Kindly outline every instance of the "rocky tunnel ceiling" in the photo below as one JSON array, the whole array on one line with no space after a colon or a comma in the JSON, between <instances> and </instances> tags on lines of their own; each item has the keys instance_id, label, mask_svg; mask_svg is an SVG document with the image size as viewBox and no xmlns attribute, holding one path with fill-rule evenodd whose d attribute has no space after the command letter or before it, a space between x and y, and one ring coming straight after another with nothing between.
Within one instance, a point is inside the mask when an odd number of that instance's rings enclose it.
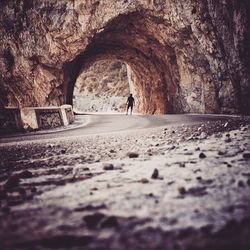
<instances>
[{"instance_id":1,"label":"rocky tunnel ceiling","mask_svg":"<svg viewBox=\"0 0 250 250\"><path fill-rule=\"evenodd\" d=\"M250 10L249 1L225 0L219 2L215 0L198 1L162 0L126 0L54 1L41 0L19 1L0 1L0 34L3 40L0 46L0 97L2 106L7 107L39 106L58 105L72 102L73 89L77 78L81 72L89 67L98 60L113 59L123 61L130 66L132 78L141 104L140 109L146 113L181 113L186 112L209 113L249 113L250 107Z\"/></svg>"}]
</instances>

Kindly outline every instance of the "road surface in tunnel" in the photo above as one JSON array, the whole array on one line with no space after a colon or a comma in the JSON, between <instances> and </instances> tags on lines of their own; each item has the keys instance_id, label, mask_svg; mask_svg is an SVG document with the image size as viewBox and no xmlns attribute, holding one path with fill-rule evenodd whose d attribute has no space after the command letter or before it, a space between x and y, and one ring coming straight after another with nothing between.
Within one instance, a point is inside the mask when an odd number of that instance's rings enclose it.
<instances>
[{"instance_id":1,"label":"road surface in tunnel","mask_svg":"<svg viewBox=\"0 0 250 250\"><path fill-rule=\"evenodd\" d=\"M230 116L220 115L200 115L196 114L180 115L146 115L102 114L88 114L84 115L76 115L76 123L80 125L68 129L58 130L41 131L29 133L12 135L6 136L0 138L0 143L21 142L25 141L50 140L62 138L68 138L81 137L87 135L100 134L118 132L126 132L143 129L147 129L160 127L164 126L175 125L190 124L201 123L211 121L227 120L234 117Z\"/></svg>"}]
</instances>

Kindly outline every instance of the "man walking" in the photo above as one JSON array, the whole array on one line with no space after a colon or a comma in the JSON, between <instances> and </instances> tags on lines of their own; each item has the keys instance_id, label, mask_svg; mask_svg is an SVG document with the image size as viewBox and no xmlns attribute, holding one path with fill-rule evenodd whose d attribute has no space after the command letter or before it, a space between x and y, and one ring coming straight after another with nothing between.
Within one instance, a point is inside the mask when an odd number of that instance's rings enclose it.
<instances>
[{"instance_id":1,"label":"man walking","mask_svg":"<svg viewBox=\"0 0 250 250\"><path fill-rule=\"evenodd\" d=\"M130 113L132 116L133 107L135 103L135 101L131 93L127 100L127 110L126 115L128 115L128 113L129 107L131 109Z\"/></svg>"}]
</instances>

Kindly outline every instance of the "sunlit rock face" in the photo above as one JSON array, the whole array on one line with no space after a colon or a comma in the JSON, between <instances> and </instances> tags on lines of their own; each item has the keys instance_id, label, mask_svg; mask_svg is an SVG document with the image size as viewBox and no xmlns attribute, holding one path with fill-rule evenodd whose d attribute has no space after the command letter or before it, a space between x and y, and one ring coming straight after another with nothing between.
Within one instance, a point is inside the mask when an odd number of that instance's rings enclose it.
<instances>
[{"instance_id":1,"label":"sunlit rock face","mask_svg":"<svg viewBox=\"0 0 250 250\"><path fill-rule=\"evenodd\" d=\"M125 112L126 108L126 104L127 98L130 93L130 88L128 79L127 66L123 63L119 61L111 60L113 61L106 60L104 61L99 61L95 62L92 66L87 69L83 70L77 79L74 90L73 101L74 107L76 112Z\"/></svg>"},{"instance_id":2,"label":"sunlit rock face","mask_svg":"<svg viewBox=\"0 0 250 250\"><path fill-rule=\"evenodd\" d=\"M120 60L126 62L131 70L131 75L144 112L153 114L158 113L178 113L187 112L210 113L250 113L250 2L246 0L203 0L91 0L87 1L77 0L72 1L64 0L24 0L2 0L0 4L0 35L2 39L0 46L0 97L2 106L34 106L57 105L65 103L71 103L75 83L82 69L87 68L98 60Z\"/></svg>"}]
</instances>

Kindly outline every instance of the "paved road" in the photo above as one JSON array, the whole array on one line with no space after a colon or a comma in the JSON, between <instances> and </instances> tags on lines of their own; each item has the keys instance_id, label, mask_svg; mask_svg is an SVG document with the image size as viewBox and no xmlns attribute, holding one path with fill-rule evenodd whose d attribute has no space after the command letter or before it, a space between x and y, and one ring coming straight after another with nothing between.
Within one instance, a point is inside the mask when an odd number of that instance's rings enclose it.
<instances>
[{"instance_id":1,"label":"paved road","mask_svg":"<svg viewBox=\"0 0 250 250\"><path fill-rule=\"evenodd\" d=\"M232 244L237 249L250 249L249 222L248 216L250 209L249 184L250 178L248 152L250 152L250 129L249 125L231 133L227 130L239 128L243 123L238 119L225 128L224 123L233 117L227 116L193 115L142 116L108 115L90 115L88 116L78 116L75 124L81 124L88 121L84 126L65 131L50 133L46 132L12 137L1 139L9 144L1 143L0 152L0 167L2 205L0 209L0 240L3 249L67 249L161 249L165 246L175 246L188 249L231 249ZM188 128L189 124L207 122L205 121L223 120L217 124L207 123L199 133L208 131L212 133L220 127L221 137L209 136L205 139L195 140L188 140L197 130L200 125ZM168 125L173 126L176 133L172 133L172 127L163 132ZM132 153L139 156L134 158L128 157ZM103 134L103 136L90 136L93 134ZM113 133L105 137L104 133ZM36 140L42 143L32 143Z\"/></svg>"},{"instance_id":2,"label":"paved road","mask_svg":"<svg viewBox=\"0 0 250 250\"><path fill-rule=\"evenodd\" d=\"M5 143L26 141L43 140L63 138L81 137L86 135L119 132L150 128L153 128L177 124L179 125L184 124L189 124L200 123L208 121L221 120L227 120L231 118L230 116L210 115L131 115L118 115L114 114L106 115L101 115L80 115L76 116L76 124L79 126L73 126L69 129L65 129L52 131L41 131L34 133L30 133L7 136L0 138L0 143Z\"/></svg>"}]
</instances>

